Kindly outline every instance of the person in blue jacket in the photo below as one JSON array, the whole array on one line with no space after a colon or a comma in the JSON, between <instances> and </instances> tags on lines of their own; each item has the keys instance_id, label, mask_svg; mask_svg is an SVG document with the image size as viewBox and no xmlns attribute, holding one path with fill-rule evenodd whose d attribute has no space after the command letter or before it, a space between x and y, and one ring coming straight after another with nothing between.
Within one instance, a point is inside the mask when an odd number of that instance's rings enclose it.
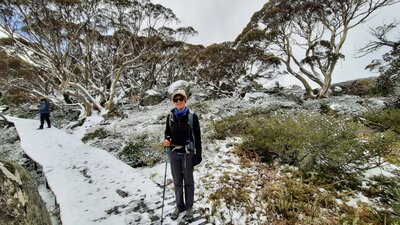
<instances>
[{"instance_id":1,"label":"person in blue jacket","mask_svg":"<svg viewBox=\"0 0 400 225\"><path fill-rule=\"evenodd\" d=\"M46 99L44 98L42 98L39 106L40 120L40 128L39 126L38 130L43 129L44 123L45 119L46 120L48 128L51 128L50 117L50 106Z\"/></svg>"}]
</instances>

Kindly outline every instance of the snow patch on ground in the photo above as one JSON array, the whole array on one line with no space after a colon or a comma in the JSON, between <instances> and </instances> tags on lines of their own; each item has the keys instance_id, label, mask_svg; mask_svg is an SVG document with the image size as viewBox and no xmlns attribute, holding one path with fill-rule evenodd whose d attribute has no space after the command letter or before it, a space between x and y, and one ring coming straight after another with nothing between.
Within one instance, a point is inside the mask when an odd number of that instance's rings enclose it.
<instances>
[{"instance_id":1,"label":"snow patch on ground","mask_svg":"<svg viewBox=\"0 0 400 225\"><path fill-rule=\"evenodd\" d=\"M396 171L400 171L400 168L392 164L386 163L380 167L373 168L368 170L364 172L364 177L369 178L373 177L374 176L380 176L391 177L395 177L396 175L391 172Z\"/></svg>"},{"instance_id":2,"label":"snow patch on ground","mask_svg":"<svg viewBox=\"0 0 400 225\"><path fill-rule=\"evenodd\" d=\"M358 203L361 202L369 204L371 204L371 202L368 197L364 196L362 193L359 193L355 194L355 196L351 197L349 201L346 202L346 205L351 206L356 208L358 207Z\"/></svg>"},{"instance_id":3,"label":"snow patch on ground","mask_svg":"<svg viewBox=\"0 0 400 225\"><path fill-rule=\"evenodd\" d=\"M105 119L96 112L95 111L92 115L92 116L87 117L83 125L76 128L71 134L76 138L79 140L81 140L83 136L87 133L89 132L87 131L93 128L94 130L97 126L99 124Z\"/></svg>"}]
</instances>

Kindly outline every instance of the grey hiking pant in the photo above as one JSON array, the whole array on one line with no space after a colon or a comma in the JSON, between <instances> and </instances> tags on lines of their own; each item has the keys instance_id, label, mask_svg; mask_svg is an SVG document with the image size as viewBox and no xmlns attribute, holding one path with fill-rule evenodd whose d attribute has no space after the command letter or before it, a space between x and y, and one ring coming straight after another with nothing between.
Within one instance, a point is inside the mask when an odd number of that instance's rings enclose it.
<instances>
[{"instance_id":1,"label":"grey hiking pant","mask_svg":"<svg viewBox=\"0 0 400 225\"><path fill-rule=\"evenodd\" d=\"M175 189L176 205L182 211L190 208L193 206L194 198L194 184L193 171L193 167L192 163L193 153L188 154L182 153L177 153L173 151L168 154L169 160L171 165L171 169L174 182Z\"/></svg>"}]
</instances>

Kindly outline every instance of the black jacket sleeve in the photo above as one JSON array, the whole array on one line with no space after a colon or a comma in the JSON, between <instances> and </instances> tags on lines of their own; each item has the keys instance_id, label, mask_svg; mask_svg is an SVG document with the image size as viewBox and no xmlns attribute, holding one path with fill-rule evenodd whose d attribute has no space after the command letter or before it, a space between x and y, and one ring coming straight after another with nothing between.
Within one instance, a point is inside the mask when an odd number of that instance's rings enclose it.
<instances>
[{"instance_id":1,"label":"black jacket sleeve","mask_svg":"<svg viewBox=\"0 0 400 225\"><path fill-rule=\"evenodd\" d=\"M202 155L201 154L202 150L201 133L199 120L197 115L195 114L193 114L193 130L195 140L196 154Z\"/></svg>"},{"instance_id":2,"label":"black jacket sleeve","mask_svg":"<svg viewBox=\"0 0 400 225\"><path fill-rule=\"evenodd\" d=\"M199 120L197 115L195 114L193 114L193 134L195 137L195 141L196 153L193 157L192 163L194 167L195 166L201 163L202 159L202 148L201 133Z\"/></svg>"}]
</instances>

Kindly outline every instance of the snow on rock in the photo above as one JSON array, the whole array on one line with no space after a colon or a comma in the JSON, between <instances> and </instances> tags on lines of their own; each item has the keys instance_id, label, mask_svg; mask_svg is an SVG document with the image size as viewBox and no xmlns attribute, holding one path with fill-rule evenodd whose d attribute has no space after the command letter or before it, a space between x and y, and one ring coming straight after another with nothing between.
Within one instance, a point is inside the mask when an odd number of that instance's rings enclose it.
<instances>
[{"instance_id":1,"label":"snow on rock","mask_svg":"<svg viewBox=\"0 0 400 225\"><path fill-rule=\"evenodd\" d=\"M341 87L337 86L335 86L334 89L335 92L342 92L343 90Z\"/></svg>"},{"instance_id":2,"label":"snow on rock","mask_svg":"<svg viewBox=\"0 0 400 225\"><path fill-rule=\"evenodd\" d=\"M380 99L374 98L370 98L372 99L368 99L366 102L376 109L381 109L385 108L387 103L384 101Z\"/></svg>"},{"instance_id":3,"label":"snow on rock","mask_svg":"<svg viewBox=\"0 0 400 225\"><path fill-rule=\"evenodd\" d=\"M268 94L261 92L255 92L253 93L246 93L243 99L244 100L249 101L254 100L268 96Z\"/></svg>"},{"instance_id":4,"label":"snow on rock","mask_svg":"<svg viewBox=\"0 0 400 225\"><path fill-rule=\"evenodd\" d=\"M20 185L22 185L21 179L20 178L19 173L16 173L16 175L12 174L9 170L5 168L3 164L0 161L0 170L7 178L16 182Z\"/></svg>"},{"instance_id":5,"label":"snow on rock","mask_svg":"<svg viewBox=\"0 0 400 225\"><path fill-rule=\"evenodd\" d=\"M0 112L6 111L8 108L7 106L1 105L0 106Z\"/></svg>"},{"instance_id":6,"label":"snow on rock","mask_svg":"<svg viewBox=\"0 0 400 225\"><path fill-rule=\"evenodd\" d=\"M174 91L178 89L182 89L188 92L189 84L187 81L181 80L177 80L179 81L176 81L170 85L167 91L168 96L172 95Z\"/></svg>"},{"instance_id":7,"label":"snow on rock","mask_svg":"<svg viewBox=\"0 0 400 225\"><path fill-rule=\"evenodd\" d=\"M55 128L36 130L37 121L15 118L7 118L14 122L21 139L21 145L27 155L42 166L49 185L55 194L60 207L62 224L67 225L114 224L149 224L158 219L160 203L159 193L161 189L150 179L146 176L149 172L145 173L139 169L134 169L102 150L85 145L74 137ZM163 171L162 167L151 168L155 173ZM121 196L122 192L127 194Z\"/></svg>"},{"instance_id":8,"label":"snow on rock","mask_svg":"<svg viewBox=\"0 0 400 225\"><path fill-rule=\"evenodd\" d=\"M147 90L145 93L150 96L155 95L159 95L161 94L154 90Z\"/></svg>"},{"instance_id":9,"label":"snow on rock","mask_svg":"<svg viewBox=\"0 0 400 225\"><path fill-rule=\"evenodd\" d=\"M378 98L373 98L367 99L357 96L343 95L345 96L335 96L328 98L324 99L310 100L304 101L303 107L308 110L316 111L320 112L322 107L327 107L332 110L341 115L348 116L362 115L364 113L368 111L381 109L385 107L385 101Z\"/></svg>"},{"instance_id":10,"label":"snow on rock","mask_svg":"<svg viewBox=\"0 0 400 225\"><path fill-rule=\"evenodd\" d=\"M86 133L93 128L97 128L95 127L104 120L104 118L98 114L94 112L92 115L86 118L84 124L81 126L77 126L79 127L75 128L72 134L74 137L80 140L81 140ZM69 129L67 132L71 132Z\"/></svg>"},{"instance_id":11,"label":"snow on rock","mask_svg":"<svg viewBox=\"0 0 400 225\"><path fill-rule=\"evenodd\" d=\"M23 150L20 148L19 143L19 138L16 131L15 127L0 127L0 158L2 159L9 160L17 162L21 165L25 163L25 161L23 155Z\"/></svg>"},{"instance_id":12,"label":"snow on rock","mask_svg":"<svg viewBox=\"0 0 400 225\"><path fill-rule=\"evenodd\" d=\"M161 103L164 99L165 97L160 93L154 90L147 90L144 95L141 101L141 105L146 106L155 105Z\"/></svg>"}]
</instances>

